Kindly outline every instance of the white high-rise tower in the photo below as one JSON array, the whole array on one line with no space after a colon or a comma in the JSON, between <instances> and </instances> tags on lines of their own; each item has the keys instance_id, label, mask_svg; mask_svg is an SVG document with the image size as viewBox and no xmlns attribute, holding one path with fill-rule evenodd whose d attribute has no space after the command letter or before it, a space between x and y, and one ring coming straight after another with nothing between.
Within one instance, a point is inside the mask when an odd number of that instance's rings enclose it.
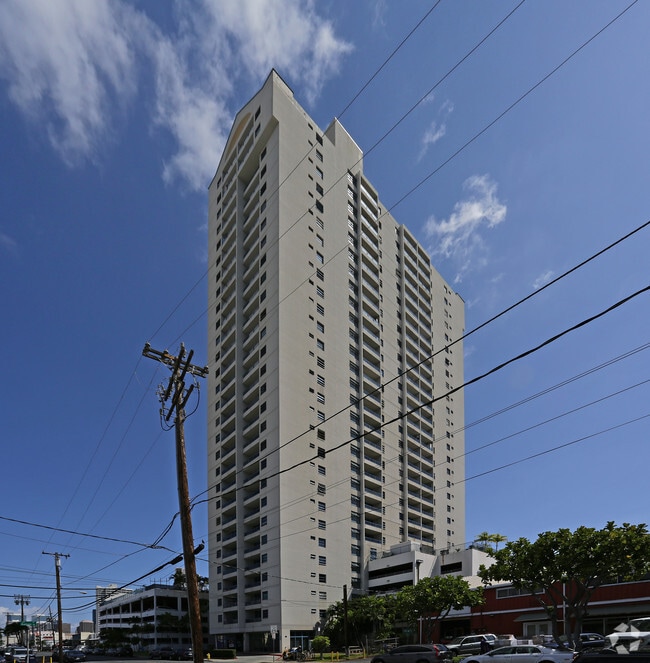
<instances>
[{"instance_id":1,"label":"white high-rise tower","mask_svg":"<svg viewBox=\"0 0 650 663\"><path fill-rule=\"evenodd\" d=\"M298 103L284 81L273 70L260 91L238 113L209 192L209 358L208 451L210 592L210 633L214 640L246 651L308 643L329 605L341 599L344 585L352 592L367 589L366 563L399 542L412 541L436 550L465 541L464 445L462 392L444 395L463 380L463 343L445 348L464 332L464 303L432 267L428 253L385 209L363 171L363 153L336 119L322 132Z\"/></svg>"}]
</instances>

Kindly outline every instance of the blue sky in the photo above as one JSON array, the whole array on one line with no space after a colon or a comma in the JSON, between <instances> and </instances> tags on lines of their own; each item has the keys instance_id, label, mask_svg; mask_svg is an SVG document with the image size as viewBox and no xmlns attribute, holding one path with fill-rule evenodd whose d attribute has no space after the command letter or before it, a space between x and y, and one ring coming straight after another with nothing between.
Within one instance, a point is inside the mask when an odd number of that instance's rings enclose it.
<instances>
[{"instance_id":1,"label":"blue sky","mask_svg":"<svg viewBox=\"0 0 650 663\"><path fill-rule=\"evenodd\" d=\"M206 363L207 191L235 112L256 92L273 66L287 80L297 99L323 129L336 115L365 152L364 170L397 220L406 224L431 253L436 267L465 299L468 332L531 293L539 294L470 336L465 343L465 378L471 380L648 286L649 227L540 292L540 287L650 220L649 5L615 0L452 2L249 0L210 2L5 0L0 5L0 283L3 305L1 332L4 370L1 384L4 500L0 513L0 610L15 611L14 594L31 595L30 612L54 611L54 559L42 552L63 552L64 620L75 623L90 616L90 593L96 584L127 584L172 559L182 546L177 518L158 549L150 549L177 513L173 434L160 431L156 389L169 372L140 355L145 342L176 353L181 341L195 350L195 363ZM466 389L467 542L486 529L512 539L562 527L648 521L642 497L648 465L648 292ZM191 496L205 490L205 397L186 427ZM194 538L207 538L206 512L200 503L194 510ZM169 578L169 566L141 582ZM203 553L198 572L207 575L207 555Z\"/></svg>"}]
</instances>

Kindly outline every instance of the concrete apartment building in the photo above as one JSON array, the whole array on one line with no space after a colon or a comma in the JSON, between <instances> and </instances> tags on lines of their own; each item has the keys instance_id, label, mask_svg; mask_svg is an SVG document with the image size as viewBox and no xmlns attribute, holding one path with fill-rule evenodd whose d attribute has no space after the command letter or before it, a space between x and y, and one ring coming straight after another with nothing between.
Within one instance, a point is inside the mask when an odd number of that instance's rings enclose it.
<instances>
[{"instance_id":1,"label":"concrete apartment building","mask_svg":"<svg viewBox=\"0 0 650 663\"><path fill-rule=\"evenodd\" d=\"M210 642L235 644L243 651L281 648L308 642L319 629L327 607L347 594L368 591L368 563L395 545L410 541L438 550L465 543L464 451L462 390L446 396L463 382L463 343L448 346L464 333L464 303L433 268L428 254L409 231L389 214L363 172L363 153L337 119L323 132L302 108L280 76L273 70L260 90L238 113L209 191L209 357L208 452L210 589Z\"/></svg>"},{"instance_id":2,"label":"concrete apartment building","mask_svg":"<svg viewBox=\"0 0 650 663\"><path fill-rule=\"evenodd\" d=\"M111 587L97 588L97 595L103 592L105 597L97 605L97 633L111 629L120 629L125 635L127 641L133 642L135 649L148 650L163 646L171 646L177 649L191 646L192 641L189 627L187 590L163 584L155 583L135 590L123 591L111 591ZM200 591L199 598L203 604L207 603L208 591ZM207 629L203 621L204 641L207 640ZM207 614L202 614L202 621L207 619Z\"/></svg>"}]
</instances>

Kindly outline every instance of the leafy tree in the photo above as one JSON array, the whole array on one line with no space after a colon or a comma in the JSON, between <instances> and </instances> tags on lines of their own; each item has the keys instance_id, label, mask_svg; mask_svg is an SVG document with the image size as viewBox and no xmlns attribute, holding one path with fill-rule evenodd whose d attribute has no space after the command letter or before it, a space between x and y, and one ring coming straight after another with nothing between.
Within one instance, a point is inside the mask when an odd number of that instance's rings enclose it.
<instances>
[{"instance_id":1,"label":"leafy tree","mask_svg":"<svg viewBox=\"0 0 650 663\"><path fill-rule=\"evenodd\" d=\"M11 622L6 625L5 629L5 633L9 642L9 636L15 636L18 641L22 643L23 639L24 629L19 622Z\"/></svg>"},{"instance_id":2,"label":"leafy tree","mask_svg":"<svg viewBox=\"0 0 650 663\"><path fill-rule=\"evenodd\" d=\"M499 543L507 541L507 537L501 534L495 533L492 534L486 531L484 531L476 537L475 541L480 544L480 549L486 552L490 553L498 549ZM497 548L494 548L489 544L495 543Z\"/></svg>"},{"instance_id":3,"label":"leafy tree","mask_svg":"<svg viewBox=\"0 0 650 663\"><path fill-rule=\"evenodd\" d=\"M169 578L173 582L172 586L177 589L187 589L187 581L185 572L183 568L176 568L173 574ZM197 576L197 583L199 591L206 591L209 587L209 577Z\"/></svg>"},{"instance_id":4,"label":"leafy tree","mask_svg":"<svg viewBox=\"0 0 650 663\"><path fill-rule=\"evenodd\" d=\"M348 634L349 640L363 646L365 640L368 636L375 637L382 637L392 629L393 617L391 597L383 597L375 595L354 597L348 601ZM344 646L350 643L344 642L344 603L340 601L329 607L324 628L324 633L334 643L338 646Z\"/></svg>"},{"instance_id":5,"label":"leafy tree","mask_svg":"<svg viewBox=\"0 0 650 663\"><path fill-rule=\"evenodd\" d=\"M183 568L176 568L173 574L168 578L173 581L173 587L177 589L185 589L187 585L186 576L185 572Z\"/></svg>"},{"instance_id":6,"label":"leafy tree","mask_svg":"<svg viewBox=\"0 0 650 663\"><path fill-rule=\"evenodd\" d=\"M100 639L104 645L110 648L124 644L128 641L128 631L122 628L104 628L100 630Z\"/></svg>"},{"instance_id":7,"label":"leafy tree","mask_svg":"<svg viewBox=\"0 0 650 663\"><path fill-rule=\"evenodd\" d=\"M472 589L467 581L458 576L450 575L423 578L415 585L406 586L398 592L397 597L398 614L417 631L420 618L429 617L422 620L421 642L431 642L436 627L439 620L447 616L452 609L460 609L481 604L483 600L482 588Z\"/></svg>"},{"instance_id":8,"label":"leafy tree","mask_svg":"<svg viewBox=\"0 0 650 663\"><path fill-rule=\"evenodd\" d=\"M312 640L312 644L313 650L320 654L320 658L323 659L323 654L330 646L330 640L327 636L319 635Z\"/></svg>"},{"instance_id":9,"label":"leafy tree","mask_svg":"<svg viewBox=\"0 0 650 663\"><path fill-rule=\"evenodd\" d=\"M524 538L507 543L503 550L493 552L495 563L489 567L482 566L478 572L484 582L501 581L511 582L515 587L529 591L545 610L551 622L553 635L559 642L558 612L561 605L566 609L565 619L568 626L566 635L569 646L579 648L582 625L593 591L602 584L613 581L629 581L641 578L650 571L650 537L645 524L616 526L609 521L601 530L580 526L573 532L568 529L541 533L533 543Z\"/></svg>"},{"instance_id":10,"label":"leafy tree","mask_svg":"<svg viewBox=\"0 0 650 663\"><path fill-rule=\"evenodd\" d=\"M182 623L180 618L168 612L164 612L159 615L156 620L159 633L177 633L183 631Z\"/></svg>"}]
</instances>

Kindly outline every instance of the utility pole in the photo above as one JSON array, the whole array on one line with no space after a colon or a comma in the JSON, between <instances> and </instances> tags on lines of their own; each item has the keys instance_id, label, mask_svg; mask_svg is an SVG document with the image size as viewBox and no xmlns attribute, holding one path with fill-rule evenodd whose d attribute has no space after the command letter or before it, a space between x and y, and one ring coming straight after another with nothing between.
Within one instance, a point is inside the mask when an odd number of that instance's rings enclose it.
<instances>
[{"instance_id":1,"label":"utility pole","mask_svg":"<svg viewBox=\"0 0 650 663\"><path fill-rule=\"evenodd\" d=\"M61 557L69 558L70 554L64 554L56 552L54 553L47 553L44 550L42 554L46 554L54 556L55 560L56 585L57 597L58 625L58 661L63 662L63 634L62 611L61 593L60 570L61 563L60 562Z\"/></svg>"},{"instance_id":2,"label":"utility pole","mask_svg":"<svg viewBox=\"0 0 650 663\"><path fill-rule=\"evenodd\" d=\"M156 360L170 367L172 371L169 383L165 391L159 390L161 405L160 415L167 423L174 414L178 494L187 587L189 617L191 630L193 658L194 663L203 663L203 640L194 544L192 531L191 510L189 495L184 433L185 407L194 388L194 383L186 390L184 381L187 374L204 378L208 375L208 366L202 367L191 364L193 349L186 355L185 348L182 342L178 356L174 357L167 351L158 351L151 348L150 344L146 343L143 350L143 355ZM171 395L171 403L166 404Z\"/></svg>"},{"instance_id":3,"label":"utility pole","mask_svg":"<svg viewBox=\"0 0 650 663\"><path fill-rule=\"evenodd\" d=\"M20 605L21 609L21 627L25 620L24 610L24 606L30 604L30 596L20 595L14 595L14 600L16 605ZM23 634L21 629L20 634L20 640L24 645L23 638ZM29 633L28 631L27 644L29 644Z\"/></svg>"}]
</instances>

